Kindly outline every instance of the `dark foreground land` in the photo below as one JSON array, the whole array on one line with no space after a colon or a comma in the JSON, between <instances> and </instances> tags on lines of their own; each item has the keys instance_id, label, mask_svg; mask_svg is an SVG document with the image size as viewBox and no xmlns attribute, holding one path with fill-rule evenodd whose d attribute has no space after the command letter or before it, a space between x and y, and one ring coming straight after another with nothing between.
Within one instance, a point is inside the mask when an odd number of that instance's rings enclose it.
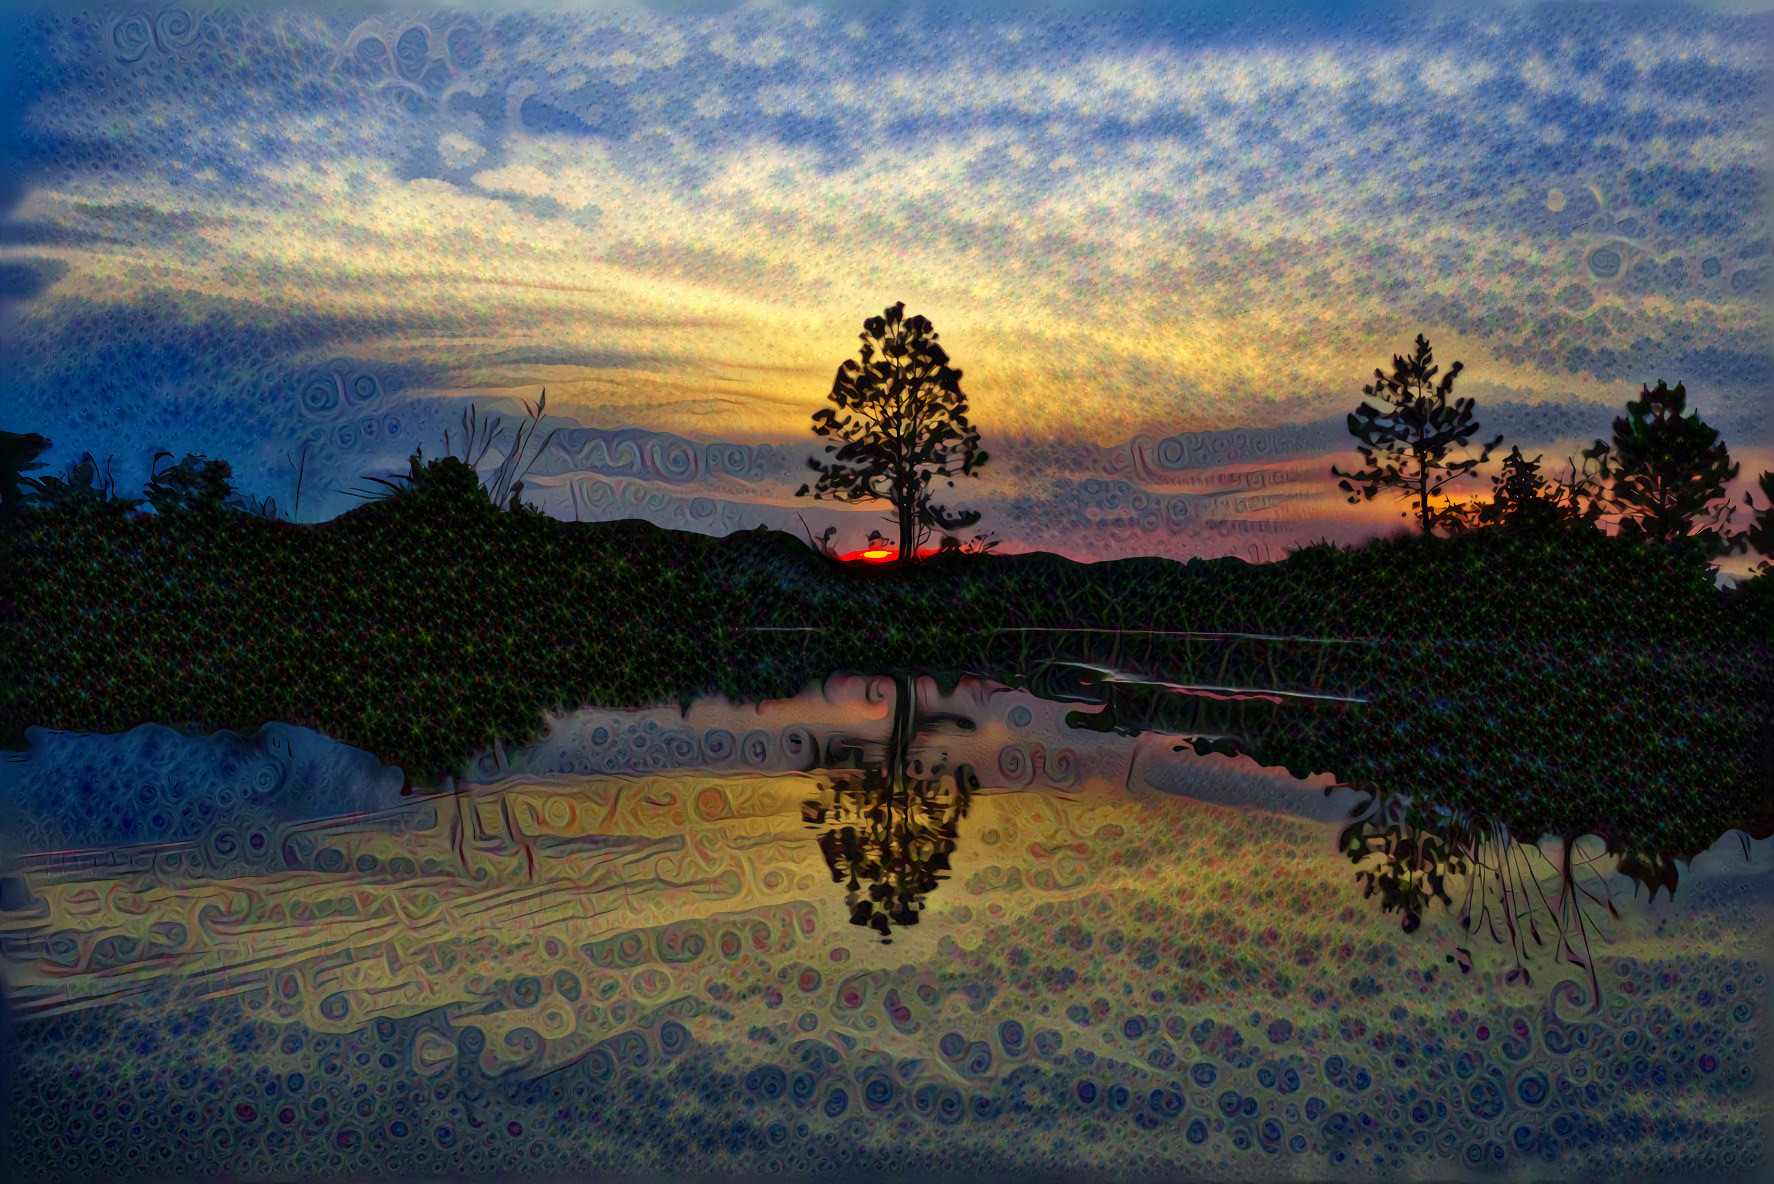
<instances>
[{"instance_id":1,"label":"dark foreground land","mask_svg":"<svg viewBox=\"0 0 1774 1184\"><path fill-rule=\"evenodd\" d=\"M1695 561L1583 527L1382 540L1354 551L1316 545L1275 564L1141 559L1084 565L1051 555L943 555L910 570L840 564L785 534L759 531L715 539L631 522L580 524L494 507L468 469L312 526L227 511L130 516L97 504L23 510L6 528L0 607L0 724L15 747L28 727L115 733L149 721L246 733L271 720L306 725L403 768L414 785L435 784L495 739L518 745L537 738L545 709L679 702L712 691L740 700L789 695L835 670L925 670L948 684L971 672L1081 701L1078 726L1165 729L1274 764L1505 824L1514 835L1597 833L1647 871L1696 854L1734 827L1761 838L1774 830L1774 578L1722 592ZM1276 689L1356 699L1207 698L1154 686L1158 683ZM1121 671L1123 682L1060 661Z\"/></svg>"}]
</instances>

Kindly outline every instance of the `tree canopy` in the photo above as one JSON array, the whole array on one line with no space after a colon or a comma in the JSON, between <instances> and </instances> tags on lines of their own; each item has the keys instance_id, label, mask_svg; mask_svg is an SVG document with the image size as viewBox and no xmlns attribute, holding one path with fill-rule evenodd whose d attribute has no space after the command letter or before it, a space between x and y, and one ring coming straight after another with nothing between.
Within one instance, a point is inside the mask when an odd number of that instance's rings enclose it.
<instances>
[{"instance_id":1,"label":"tree canopy","mask_svg":"<svg viewBox=\"0 0 1774 1184\"><path fill-rule=\"evenodd\" d=\"M0 512L14 510L24 498L26 485L36 486L36 479L25 477L24 473L45 468L36 458L51 447L52 441L36 433L17 433L0 430Z\"/></svg>"},{"instance_id":2,"label":"tree canopy","mask_svg":"<svg viewBox=\"0 0 1774 1184\"><path fill-rule=\"evenodd\" d=\"M1767 559L1774 560L1774 471L1764 471L1757 480L1764 499L1764 504L1744 533L1744 540L1747 545ZM1753 496L1746 492L1744 496L1746 504L1751 510L1755 510Z\"/></svg>"},{"instance_id":3,"label":"tree canopy","mask_svg":"<svg viewBox=\"0 0 1774 1184\"><path fill-rule=\"evenodd\" d=\"M1710 558L1727 553L1734 544L1723 527L1735 511L1723 501L1726 484L1739 473L1717 431L1702 422L1697 413L1682 414L1686 407L1686 389L1680 382L1672 389L1661 379L1655 389L1643 385L1640 398L1627 402L1626 415L1613 421L1613 500L1621 513L1620 532L1626 536L1696 546ZM1693 529L1700 522L1707 524L1700 531Z\"/></svg>"},{"instance_id":4,"label":"tree canopy","mask_svg":"<svg viewBox=\"0 0 1774 1184\"><path fill-rule=\"evenodd\" d=\"M1493 499L1478 511L1478 522L1487 525L1502 525L1517 529L1544 529L1570 520L1555 495L1553 484L1540 475L1539 455L1530 460L1522 455L1519 446L1512 446L1511 452L1504 460L1500 474L1492 479Z\"/></svg>"},{"instance_id":5,"label":"tree canopy","mask_svg":"<svg viewBox=\"0 0 1774 1184\"><path fill-rule=\"evenodd\" d=\"M160 459L172 457L170 452L158 451L153 458L150 479L144 487L144 494L157 513L166 514L186 512L215 515L231 504L236 492L232 483L232 465L226 460L211 460L200 454L188 454L176 465L159 468Z\"/></svg>"},{"instance_id":6,"label":"tree canopy","mask_svg":"<svg viewBox=\"0 0 1774 1184\"><path fill-rule=\"evenodd\" d=\"M1481 426L1472 419L1474 399L1448 400L1463 363L1456 361L1437 383L1439 371L1427 338L1419 333L1412 356L1395 355L1391 376L1376 368L1374 383L1363 387L1363 394L1383 400L1392 409L1384 411L1364 401L1347 419L1348 431L1359 440L1358 450L1368 468L1352 473L1331 469L1352 504L1371 499L1384 489L1395 489L1403 499L1416 502L1419 526L1426 535L1438 521L1429 497L1489 459L1490 451L1502 442L1501 434L1484 446L1481 457L1450 461L1447 456L1453 447L1464 447Z\"/></svg>"},{"instance_id":7,"label":"tree canopy","mask_svg":"<svg viewBox=\"0 0 1774 1184\"><path fill-rule=\"evenodd\" d=\"M838 368L828 397L837 409L823 408L813 414L814 434L843 442L826 446L827 459L809 458L809 467L820 474L811 496L851 502L886 500L893 506L899 529L899 563L915 562L920 545L934 529L955 530L976 524L981 516L977 511L954 512L933 500L933 485L940 480L953 488L955 476L975 476L988 459L967 416L967 402L960 388L961 370L953 368L929 320L921 316L905 317L903 301L864 321L859 361L846 359ZM811 486L803 484L796 496L807 496Z\"/></svg>"}]
</instances>

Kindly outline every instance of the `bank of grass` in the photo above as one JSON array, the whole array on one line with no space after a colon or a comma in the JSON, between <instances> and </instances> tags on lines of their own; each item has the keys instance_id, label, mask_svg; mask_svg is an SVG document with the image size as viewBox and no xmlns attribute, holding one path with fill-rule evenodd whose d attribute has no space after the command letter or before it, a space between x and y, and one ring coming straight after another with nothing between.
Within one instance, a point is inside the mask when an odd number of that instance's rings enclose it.
<instances>
[{"instance_id":1,"label":"bank of grass","mask_svg":"<svg viewBox=\"0 0 1774 1184\"><path fill-rule=\"evenodd\" d=\"M146 722L247 732L270 720L309 726L403 768L416 785L434 784L496 738L511 746L537 739L544 710L682 701L713 691L741 700L792 694L834 670L928 669L946 682L969 672L1016 681L1048 677L1051 659L1087 660L1188 682L1311 688L1367 703L1216 702L1134 687L1093 686L1106 711L1085 722L1239 736L1259 760L1500 820L1516 835L1599 833L1617 850L1685 860L1734 827L1762 837L1774 830L1773 599L1764 576L1751 591L1721 593L1694 563L1587 529L1536 536L1490 530L1452 539L1402 537L1351 550L1312 546L1277 564L1140 559L1085 565L1047 554L943 556L910 571L835 563L789 535L758 531L717 539L630 522L582 525L494 507L466 466L438 461L426 483L322 523L302 526L224 510L129 516L95 505L26 509L5 530L10 571L0 595L0 724L15 745L28 727L116 733ZM1313 639L1256 645L1120 634L1108 630L1248 633Z\"/></svg>"}]
</instances>

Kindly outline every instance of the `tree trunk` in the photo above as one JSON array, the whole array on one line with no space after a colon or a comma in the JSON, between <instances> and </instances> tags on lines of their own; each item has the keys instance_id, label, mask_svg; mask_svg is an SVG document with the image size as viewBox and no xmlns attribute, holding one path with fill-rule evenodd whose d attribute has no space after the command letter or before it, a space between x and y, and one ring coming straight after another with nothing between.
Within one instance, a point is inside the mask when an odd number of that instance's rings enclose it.
<instances>
[{"instance_id":1,"label":"tree trunk","mask_svg":"<svg viewBox=\"0 0 1774 1184\"><path fill-rule=\"evenodd\" d=\"M1429 519L1428 460L1419 452L1418 457L1420 467L1418 476L1420 499L1420 528L1425 535L1431 533Z\"/></svg>"},{"instance_id":2,"label":"tree trunk","mask_svg":"<svg viewBox=\"0 0 1774 1184\"><path fill-rule=\"evenodd\" d=\"M915 504L910 498L901 498L898 507L899 529L899 548L897 562L903 565L908 565L916 561L917 540L916 535Z\"/></svg>"}]
</instances>

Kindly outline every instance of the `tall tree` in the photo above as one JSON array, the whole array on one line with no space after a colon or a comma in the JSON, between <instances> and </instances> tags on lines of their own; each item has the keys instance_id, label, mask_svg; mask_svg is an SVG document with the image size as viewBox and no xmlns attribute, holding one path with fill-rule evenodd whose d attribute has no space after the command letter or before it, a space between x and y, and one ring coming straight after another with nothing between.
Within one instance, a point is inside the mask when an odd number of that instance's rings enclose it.
<instances>
[{"instance_id":1,"label":"tall tree","mask_svg":"<svg viewBox=\"0 0 1774 1184\"><path fill-rule=\"evenodd\" d=\"M1686 390L1680 382L1672 389L1661 379L1655 389L1642 385L1640 398L1627 402L1627 415L1613 421L1614 458L1612 497L1621 513L1620 534L1696 547L1710 559L1729 552L1734 543L1723 527L1735 511L1724 499L1726 484L1739 474L1716 430L1703 423L1697 413L1682 414L1686 407ZM1708 524L1695 532L1697 521Z\"/></svg>"},{"instance_id":2,"label":"tall tree","mask_svg":"<svg viewBox=\"0 0 1774 1184\"><path fill-rule=\"evenodd\" d=\"M820 474L812 497L853 502L884 500L892 503L899 528L899 564L915 562L920 542L935 528L954 530L973 525L981 518L977 511L954 513L932 501L932 484L941 479L952 488L956 476L975 475L988 458L966 416L967 404L959 384L963 372L952 367L929 320L921 316L905 317L903 301L864 321L860 362L848 359L838 368L829 397L838 409L823 408L813 414L814 434L843 441L825 446L829 459L809 458L809 466ZM808 495L810 486L804 484L796 496Z\"/></svg>"},{"instance_id":3,"label":"tall tree","mask_svg":"<svg viewBox=\"0 0 1774 1184\"><path fill-rule=\"evenodd\" d=\"M1372 499L1383 489L1395 489L1401 497L1414 502L1421 531L1430 533L1439 516L1430 506L1430 496L1485 462L1504 437L1500 435L1484 446L1480 457L1449 461L1450 448L1464 448L1481 426L1471 418L1475 403L1470 397L1447 402L1464 363L1456 361L1437 383L1438 368L1427 338L1419 333L1412 356L1395 355L1391 376L1376 368L1374 383L1363 388L1363 394L1383 400L1391 410L1377 408L1364 401L1347 420L1348 431L1361 442L1357 448L1368 468L1351 474L1332 467L1351 503Z\"/></svg>"}]
</instances>

